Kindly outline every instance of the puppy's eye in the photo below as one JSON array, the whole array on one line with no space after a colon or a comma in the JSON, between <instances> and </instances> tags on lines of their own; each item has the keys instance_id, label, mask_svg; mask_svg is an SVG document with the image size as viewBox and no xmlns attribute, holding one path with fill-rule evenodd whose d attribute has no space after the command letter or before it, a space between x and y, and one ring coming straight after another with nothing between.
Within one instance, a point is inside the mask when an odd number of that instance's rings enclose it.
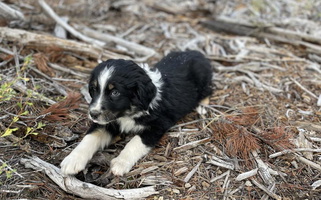
<instances>
[{"instance_id":1,"label":"puppy's eye","mask_svg":"<svg viewBox=\"0 0 321 200\"><path fill-rule=\"evenodd\" d=\"M112 90L111 95L113 97L117 97L121 94L117 91L119 90L114 90L116 89Z\"/></svg>"}]
</instances>

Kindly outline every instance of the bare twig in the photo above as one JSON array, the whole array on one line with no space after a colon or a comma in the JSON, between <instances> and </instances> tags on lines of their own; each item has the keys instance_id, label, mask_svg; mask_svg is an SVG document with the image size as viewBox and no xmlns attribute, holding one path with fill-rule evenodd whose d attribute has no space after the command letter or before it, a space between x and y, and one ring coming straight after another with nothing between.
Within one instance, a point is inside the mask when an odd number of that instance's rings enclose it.
<instances>
[{"instance_id":1,"label":"bare twig","mask_svg":"<svg viewBox=\"0 0 321 200\"><path fill-rule=\"evenodd\" d=\"M25 18L24 16L21 12L14 9L2 2L0 2L0 16L4 17L5 19L14 20L23 20L24 22Z\"/></svg>"},{"instance_id":2,"label":"bare twig","mask_svg":"<svg viewBox=\"0 0 321 200\"><path fill-rule=\"evenodd\" d=\"M132 51L136 52L137 54L141 54L150 57L156 54L156 52L155 50L136 43L129 41L123 39L106 33L101 33L86 27L77 26L83 33L90 36L91 37L98 39L102 41L109 42L115 42L115 43L125 47Z\"/></svg>"},{"instance_id":3,"label":"bare twig","mask_svg":"<svg viewBox=\"0 0 321 200\"><path fill-rule=\"evenodd\" d=\"M88 37L82 34L77 31L72 27L64 20L59 17L52 9L44 0L38 0L38 2L39 4L46 13L60 25L64 28L74 36L78 38L83 41L96 45L101 46L101 47L105 45L105 43L101 41Z\"/></svg>"},{"instance_id":4,"label":"bare twig","mask_svg":"<svg viewBox=\"0 0 321 200\"><path fill-rule=\"evenodd\" d=\"M321 149L317 149L305 148L296 148L298 149L293 149L285 150L278 152L277 152L273 154L269 155L269 158L274 158L285 154L297 152L315 152L320 153L321 151Z\"/></svg>"},{"instance_id":5,"label":"bare twig","mask_svg":"<svg viewBox=\"0 0 321 200\"><path fill-rule=\"evenodd\" d=\"M195 148L196 147L201 144L207 143L208 142L212 139L210 138L206 138L196 141L191 142L175 148L172 150L180 152L185 151L189 149Z\"/></svg>"},{"instance_id":6,"label":"bare twig","mask_svg":"<svg viewBox=\"0 0 321 200\"><path fill-rule=\"evenodd\" d=\"M15 81L11 78L9 77L5 77L1 75L3 79L4 77L8 82L12 82L13 83L12 87L22 93L27 94L31 94L31 95L36 97L40 100L49 104L53 104L57 103L55 101L50 99L46 97L41 94L29 89L27 89L27 87L19 81Z\"/></svg>"},{"instance_id":7,"label":"bare twig","mask_svg":"<svg viewBox=\"0 0 321 200\"><path fill-rule=\"evenodd\" d=\"M184 182L188 182L198 169L201 163L202 163L202 158L197 164L187 175L184 179Z\"/></svg>"},{"instance_id":8,"label":"bare twig","mask_svg":"<svg viewBox=\"0 0 321 200\"><path fill-rule=\"evenodd\" d=\"M267 188L263 185L258 182L253 178L251 178L252 183L255 185L271 197L277 200L281 200L282 198L278 195L272 192Z\"/></svg>"},{"instance_id":9,"label":"bare twig","mask_svg":"<svg viewBox=\"0 0 321 200\"><path fill-rule=\"evenodd\" d=\"M317 99L319 98L313 93L300 84L300 83L291 77L289 78L304 91L310 95L311 96Z\"/></svg>"},{"instance_id":10,"label":"bare twig","mask_svg":"<svg viewBox=\"0 0 321 200\"><path fill-rule=\"evenodd\" d=\"M210 182L214 182L226 176L230 173L230 170L227 171L220 175L211 179Z\"/></svg>"},{"instance_id":11,"label":"bare twig","mask_svg":"<svg viewBox=\"0 0 321 200\"><path fill-rule=\"evenodd\" d=\"M3 165L3 167L5 163L6 165L4 166L7 168L12 172L17 175L21 178L24 178L22 175L17 172L15 171L17 170L12 169L10 165L6 164L2 159L0 159L0 161Z\"/></svg>"},{"instance_id":12,"label":"bare twig","mask_svg":"<svg viewBox=\"0 0 321 200\"><path fill-rule=\"evenodd\" d=\"M298 160L312 167L313 168L317 169L317 170L321 171L321 167L320 165L305 158L304 157L297 154L295 154Z\"/></svg>"}]
</instances>

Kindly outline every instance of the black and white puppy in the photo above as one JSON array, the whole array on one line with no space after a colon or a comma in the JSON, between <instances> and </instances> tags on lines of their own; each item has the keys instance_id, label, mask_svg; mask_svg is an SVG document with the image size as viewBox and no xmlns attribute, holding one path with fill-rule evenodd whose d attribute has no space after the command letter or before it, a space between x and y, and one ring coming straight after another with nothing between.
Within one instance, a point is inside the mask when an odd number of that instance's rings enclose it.
<instances>
[{"instance_id":1,"label":"black and white puppy","mask_svg":"<svg viewBox=\"0 0 321 200\"><path fill-rule=\"evenodd\" d=\"M128 172L138 160L147 154L158 142L168 129L172 127L179 120L198 106L202 100L210 96L212 92L211 81L212 83L212 71L210 63L200 52L194 51L189 51L185 52L172 52L157 63L154 69L150 69L144 66L141 67L132 61L119 59L111 59L101 63L94 69L91 75L89 85L89 92L92 98L89 108L89 117L93 122L86 135L76 148L61 162L61 169L64 174L75 174L83 170L88 162L97 151L109 145L114 137L122 133L134 133L136 134L125 147L118 156L111 161L111 172L115 175L121 176Z\"/></svg>"}]
</instances>

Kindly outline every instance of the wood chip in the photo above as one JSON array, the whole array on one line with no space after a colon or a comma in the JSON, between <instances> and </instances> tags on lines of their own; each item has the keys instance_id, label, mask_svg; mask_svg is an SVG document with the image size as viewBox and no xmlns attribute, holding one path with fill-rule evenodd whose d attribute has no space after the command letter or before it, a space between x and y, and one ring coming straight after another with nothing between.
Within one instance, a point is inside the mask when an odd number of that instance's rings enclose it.
<instances>
[{"instance_id":1,"label":"wood chip","mask_svg":"<svg viewBox=\"0 0 321 200\"><path fill-rule=\"evenodd\" d=\"M200 165L202 162L202 160L200 160L196 166L190 171L184 179L184 182L188 182L192 177L198 169Z\"/></svg>"},{"instance_id":2,"label":"wood chip","mask_svg":"<svg viewBox=\"0 0 321 200\"><path fill-rule=\"evenodd\" d=\"M191 142L175 148L172 150L180 152L184 151L197 147L199 145L204 144L212 140L210 139L212 138L207 138L203 139L196 141Z\"/></svg>"}]
</instances>

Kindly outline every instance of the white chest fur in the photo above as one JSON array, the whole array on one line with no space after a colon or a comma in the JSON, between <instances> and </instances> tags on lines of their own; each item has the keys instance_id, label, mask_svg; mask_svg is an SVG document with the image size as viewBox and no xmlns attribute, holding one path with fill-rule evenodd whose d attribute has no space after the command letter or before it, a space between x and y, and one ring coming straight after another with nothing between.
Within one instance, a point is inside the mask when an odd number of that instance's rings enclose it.
<instances>
[{"instance_id":1,"label":"white chest fur","mask_svg":"<svg viewBox=\"0 0 321 200\"><path fill-rule=\"evenodd\" d=\"M123 132L127 133L132 132L136 133L144 129L145 127L136 123L134 119L130 117L120 117L122 118L118 118L117 120L120 125L120 129L122 133Z\"/></svg>"}]
</instances>

